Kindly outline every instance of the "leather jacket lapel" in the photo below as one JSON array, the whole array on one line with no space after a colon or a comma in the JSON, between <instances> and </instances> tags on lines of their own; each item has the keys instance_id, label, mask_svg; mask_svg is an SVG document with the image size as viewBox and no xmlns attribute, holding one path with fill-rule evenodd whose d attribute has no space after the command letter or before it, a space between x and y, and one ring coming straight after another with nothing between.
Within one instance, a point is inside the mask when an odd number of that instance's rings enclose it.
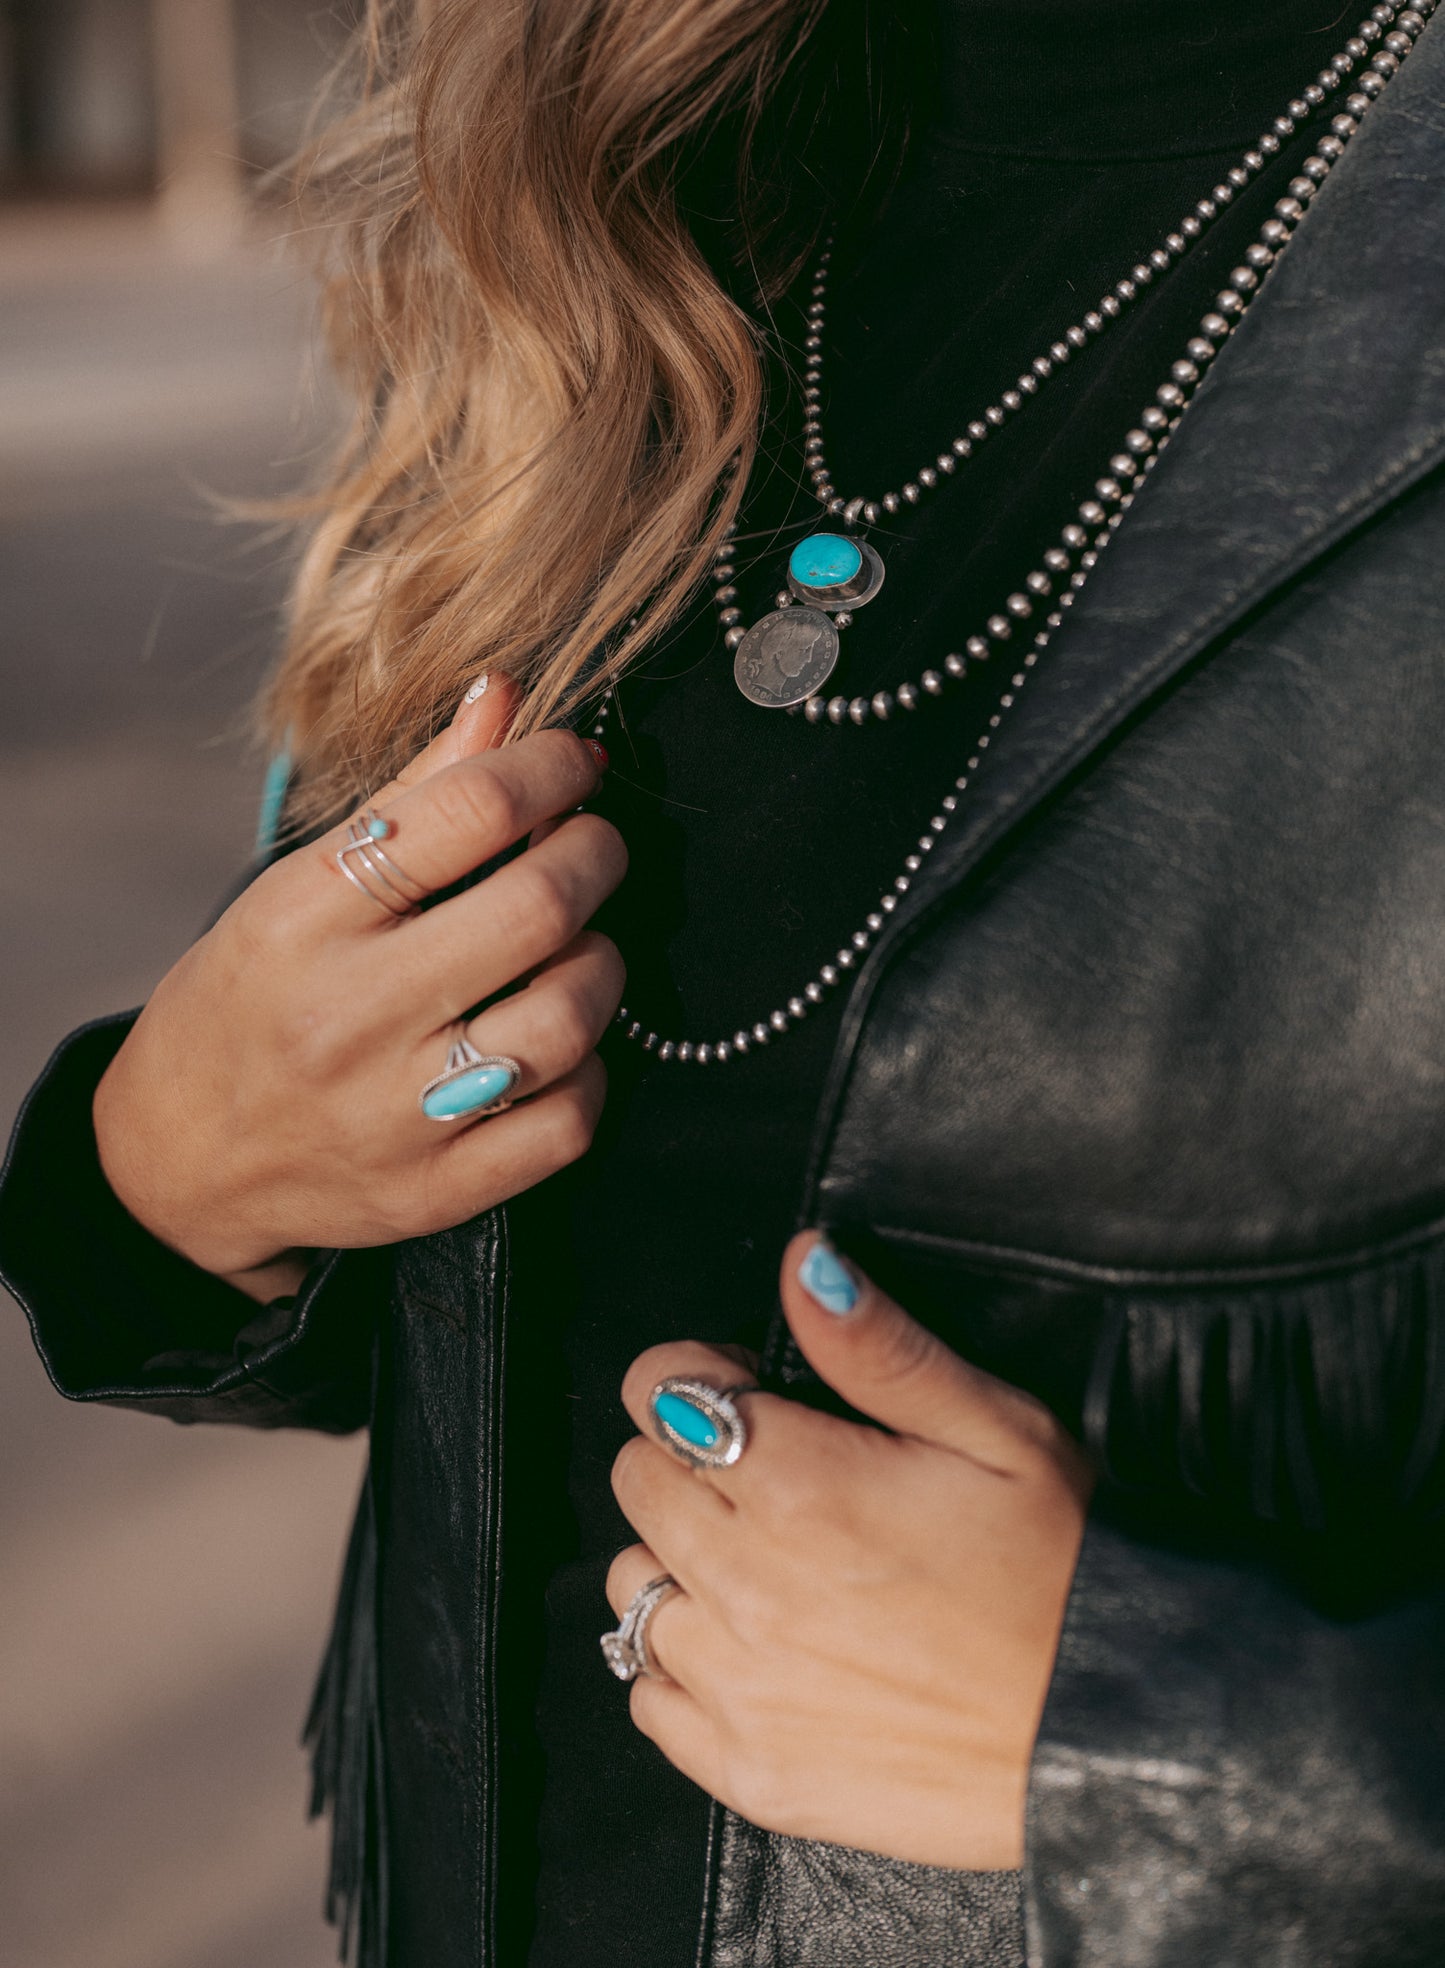
<instances>
[{"instance_id":1,"label":"leather jacket lapel","mask_svg":"<svg viewBox=\"0 0 1445 1968\"><path fill-rule=\"evenodd\" d=\"M938 902L1177 676L1270 595L1445 458L1445 216L1441 160L1445 145L1445 27L1425 33L1319 193L1316 204L1212 371L1059 635L1006 717L999 748L978 771L961 811L875 947L850 999L820 1110L799 1222L810 1223L835 1108L879 978Z\"/></svg>"}]
</instances>

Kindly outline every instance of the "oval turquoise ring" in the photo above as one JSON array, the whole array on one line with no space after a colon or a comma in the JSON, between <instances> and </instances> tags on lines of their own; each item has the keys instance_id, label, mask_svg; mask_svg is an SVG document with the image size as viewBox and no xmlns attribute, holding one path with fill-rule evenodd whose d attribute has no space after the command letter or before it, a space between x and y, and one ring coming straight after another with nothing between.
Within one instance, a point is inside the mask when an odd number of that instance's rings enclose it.
<instances>
[{"instance_id":1,"label":"oval turquoise ring","mask_svg":"<svg viewBox=\"0 0 1445 1968\"><path fill-rule=\"evenodd\" d=\"M742 1454L748 1439L746 1423L731 1397L738 1393L755 1391L749 1383L720 1390L687 1377L670 1377L658 1383L649 1398L655 1431L663 1445L697 1468L723 1468L735 1464Z\"/></svg>"},{"instance_id":2,"label":"oval turquoise ring","mask_svg":"<svg viewBox=\"0 0 1445 1968\"><path fill-rule=\"evenodd\" d=\"M522 1075L518 1061L502 1055L484 1056L463 1036L452 1042L444 1070L423 1087L418 1101L426 1118L441 1122L484 1117L502 1112L511 1104L510 1094Z\"/></svg>"}]
</instances>

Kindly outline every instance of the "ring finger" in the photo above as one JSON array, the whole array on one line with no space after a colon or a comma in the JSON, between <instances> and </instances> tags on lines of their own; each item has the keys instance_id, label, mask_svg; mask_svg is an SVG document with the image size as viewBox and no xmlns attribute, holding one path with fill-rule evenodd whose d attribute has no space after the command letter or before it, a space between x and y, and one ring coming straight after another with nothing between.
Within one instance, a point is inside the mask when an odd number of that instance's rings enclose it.
<instances>
[{"instance_id":1,"label":"ring finger","mask_svg":"<svg viewBox=\"0 0 1445 1968\"><path fill-rule=\"evenodd\" d=\"M465 1026L464 1037L483 1059L512 1059L521 1068L519 1077L504 1094L510 1102L532 1095L572 1072L596 1048L620 1001L624 977L623 961L611 941L595 932L585 932L541 966L526 988L492 1005ZM453 1027L428 1041L433 1050L432 1073L441 1075L457 1029ZM440 1116L456 1128L480 1117L480 1110Z\"/></svg>"},{"instance_id":2,"label":"ring finger","mask_svg":"<svg viewBox=\"0 0 1445 1968\"><path fill-rule=\"evenodd\" d=\"M679 1584L662 1598L645 1626L645 1646L652 1674L675 1681L686 1688L689 1684L689 1670L696 1648L699 1607ZM613 1561L606 1580L607 1601L619 1622L636 1596L645 1586L667 1573L667 1568L648 1545L639 1543L622 1550Z\"/></svg>"}]
</instances>

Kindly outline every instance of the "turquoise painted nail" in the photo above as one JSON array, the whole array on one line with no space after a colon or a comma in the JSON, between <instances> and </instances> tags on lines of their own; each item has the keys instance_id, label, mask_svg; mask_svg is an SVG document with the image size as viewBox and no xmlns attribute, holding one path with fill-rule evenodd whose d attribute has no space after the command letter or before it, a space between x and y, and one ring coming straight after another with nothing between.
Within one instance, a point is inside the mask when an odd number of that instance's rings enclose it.
<instances>
[{"instance_id":1,"label":"turquoise painted nail","mask_svg":"<svg viewBox=\"0 0 1445 1968\"><path fill-rule=\"evenodd\" d=\"M660 1390L654 1397L653 1405L656 1416L686 1442L700 1448L712 1448L719 1439L719 1431L711 1419L695 1404L677 1393Z\"/></svg>"},{"instance_id":2,"label":"turquoise painted nail","mask_svg":"<svg viewBox=\"0 0 1445 1968\"><path fill-rule=\"evenodd\" d=\"M490 1105L504 1096L517 1080L517 1073L506 1066L485 1065L449 1078L426 1092L421 1103L424 1113L430 1118L441 1120L462 1117Z\"/></svg>"},{"instance_id":3,"label":"turquoise painted nail","mask_svg":"<svg viewBox=\"0 0 1445 1968\"><path fill-rule=\"evenodd\" d=\"M819 1238L804 1256L797 1273L798 1281L811 1298L826 1311L836 1315L845 1315L853 1310L860 1296L859 1289L852 1275L837 1254L825 1240Z\"/></svg>"}]
</instances>

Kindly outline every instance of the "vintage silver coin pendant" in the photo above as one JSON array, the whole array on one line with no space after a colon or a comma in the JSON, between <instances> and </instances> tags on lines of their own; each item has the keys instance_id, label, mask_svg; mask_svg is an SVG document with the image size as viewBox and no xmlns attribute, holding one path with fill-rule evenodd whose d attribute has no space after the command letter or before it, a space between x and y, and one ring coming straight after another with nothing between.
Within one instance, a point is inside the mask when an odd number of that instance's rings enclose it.
<instances>
[{"instance_id":1,"label":"vintage silver coin pendant","mask_svg":"<svg viewBox=\"0 0 1445 1968\"><path fill-rule=\"evenodd\" d=\"M874 598L884 582L883 562L874 549L849 535L812 534L792 549L787 569L787 591L799 604L776 608L748 630L736 648L734 672L738 688L749 701L765 708L791 708L820 693L835 668L839 652L839 630L851 621L851 612Z\"/></svg>"},{"instance_id":2,"label":"vintage silver coin pendant","mask_svg":"<svg viewBox=\"0 0 1445 1968\"><path fill-rule=\"evenodd\" d=\"M783 709L806 701L821 690L838 662L839 632L825 611L809 606L792 606L771 611L750 628L736 649L733 671L738 688L749 701L761 707Z\"/></svg>"}]
</instances>

